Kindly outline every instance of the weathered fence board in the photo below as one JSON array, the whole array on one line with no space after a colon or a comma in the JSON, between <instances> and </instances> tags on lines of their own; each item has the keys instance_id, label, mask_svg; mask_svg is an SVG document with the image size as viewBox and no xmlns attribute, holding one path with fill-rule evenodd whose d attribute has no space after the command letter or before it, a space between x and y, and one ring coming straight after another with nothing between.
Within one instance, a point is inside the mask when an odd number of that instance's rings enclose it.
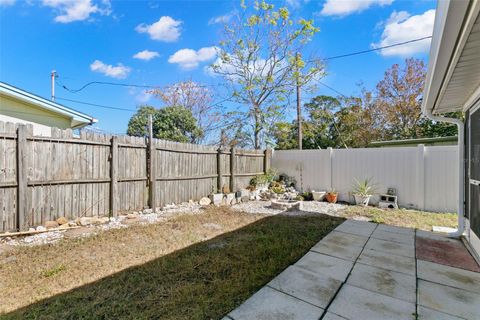
<instances>
[{"instance_id":1,"label":"weathered fence board","mask_svg":"<svg viewBox=\"0 0 480 320\"><path fill-rule=\"evenodd\" d=\"M76 136L71 130L52 129L52 137L33 136L31 127L0 122L0 231L8 231L21 230L64 216L71 219L83 216L98 216L117 215L124 212L141 210L147 208L159 208L171 203L178 203L198 199L226 186L234 191L247 186L252 177L263 172L269 165L268 153L258 150L246 150L236 149L233 158L230 150L218 151L217 147L174 142L162 140L137 137L105 135L82 129ZM236 175L232 176L231 165Z\"/></svg>"}]
</instances>

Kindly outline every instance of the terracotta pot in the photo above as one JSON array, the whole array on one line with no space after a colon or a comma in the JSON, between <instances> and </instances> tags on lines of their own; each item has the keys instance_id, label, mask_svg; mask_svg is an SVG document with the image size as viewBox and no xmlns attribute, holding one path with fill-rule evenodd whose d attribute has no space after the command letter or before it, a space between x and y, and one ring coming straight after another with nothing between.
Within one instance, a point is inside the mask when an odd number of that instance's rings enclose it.
<instances>
[{"instance_id":1,"label":"terracotta pot","mask_svg":"<svg viewBox=\"0 0 480 320\"><path fill-rule=\"evenodd\" d=\"M337 196L338 196L337 194L327 193L326 196L327 201L330 203L336 203L337 201Z\"/></svg>"}]
</instances>

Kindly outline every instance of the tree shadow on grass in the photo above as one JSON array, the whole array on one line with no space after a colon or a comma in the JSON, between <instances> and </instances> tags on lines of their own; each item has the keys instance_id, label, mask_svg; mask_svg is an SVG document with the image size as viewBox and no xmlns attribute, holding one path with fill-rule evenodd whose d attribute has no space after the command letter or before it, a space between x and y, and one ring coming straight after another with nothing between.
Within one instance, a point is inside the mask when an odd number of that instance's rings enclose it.
<instances>
[{"instance_id":1,"label":"tree shadow on grass","mask_svg":"<svg viewBox=\"0 0 480 320\"><path fill-rule=\"evenodd\" d=\"M0 317L4 319L206 319L218 319L232 310L283 270L303 256L311 247L345 219L324 215L315 214L307 216L270 216L239 229L193 245L137 266L126 269L94 282L40 301Z\"/></svg>"}]
</instances>

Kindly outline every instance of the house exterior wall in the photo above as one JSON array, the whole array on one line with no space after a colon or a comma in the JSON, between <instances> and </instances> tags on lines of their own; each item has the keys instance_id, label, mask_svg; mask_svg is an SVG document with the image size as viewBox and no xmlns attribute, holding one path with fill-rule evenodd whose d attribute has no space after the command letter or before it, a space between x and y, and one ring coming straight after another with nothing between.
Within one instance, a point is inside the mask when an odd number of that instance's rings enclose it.
<instances>
[{"instance_id":1,"label":"house exterior wall","mask_svg":"<svg viewBox=\"0 0 480 320\"><path fill-rule=\"evenodd\" d=\"M28 123L34 125L34 133L37 133L41 135L50 135L49 131L46 127L54 127L62 129L66 129L71 127L71 119L49 111L40 109L23 101L19 101L8 96L0 95L0 121L19 123Z\"/></svg>"}]
</instances>

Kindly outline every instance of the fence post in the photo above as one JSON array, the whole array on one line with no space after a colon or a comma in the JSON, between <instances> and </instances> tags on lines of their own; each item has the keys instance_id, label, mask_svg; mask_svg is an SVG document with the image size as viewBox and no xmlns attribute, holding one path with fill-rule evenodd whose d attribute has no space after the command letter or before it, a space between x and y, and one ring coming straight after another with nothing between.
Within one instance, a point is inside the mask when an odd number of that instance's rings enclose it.
<instances>
[{"instance_id":1,"label":"fence post","mask_svg":"<svg viewBox=\"0 0 480 320\"><path fill-rule=\"evenodd\" d=\"M152 115L149 115L148 122L149 130L148 145L147 156L148 158L147 171L149 190L149 206L155 213L156 209L156 180L155 159L155 155L156 149L154 144L153 129L153 122Z\"/></svg>"},{"instance_id":2,"label":"fence post","mask_svg":"<svg viewBox=\"0 0 480 320\"><path fill-rule=\"evenodd\" d=\"M235 174L236 170L235 165L236 164L235 157L235 149L233 146L230 151L230 190L231 192L235 192L236 190L236 181Z\"/></svg>"},{"instance_id":3,"label":"fence post","mask_svg":"<svg viewBox=\"0 0 480 320\"><path fill-rule=\"evenodd\" d=\"M27 148L27 143L28 129L26 125L19 125L17 131L17 158L16 156L17 164L17 212L16 227L18 231L24 230L26 228L25 221L27 210L26 211L28 185L27 184L27 164L26 162L28 149Z\"/></svg>"},{"instance_id":4,"label":"fence post","mask_svg":"<svg viewBox=\"0 0 480 320\"><path fill-rule=\"evenodd\" d=\"M417 180L416 184L418 189L417 190L417 204L419 210L425 210L425 148L424 144L419 144L417 148L417 163L416 167L417 169L416 174Z\"/></svg>"},{"instance_id":5,"label":"fence post","mask_svg":"<svg viewBox=\"0 0 480 320\"><path fill-rule=\"evenodd\" d=\"M222 186L223 179L222 160L221 156L222 154L222 149L220 146L217 151L217 190L215 193L223 192L222 191L223 184Z\"/></svg>"},{"instance_id":6,"label":"fence post","mask_svg":"<svg viewBox=\"0 0 480 320\"><path fill-rule=\"evenodd\" d=\"M118 181L118 136L113 136L111 140L111 145L110 172L111 176L110 177L110 192L109 196L110 196L109 202L110 206L110 217L116 216L117 212L117 205Z\"/></svg>"},{"instance_id":7,"label":"fence post","mask_svg":"<svg viewBox=\"0 0 480 320\"><path fill-rule=\"evenodd\" d=\"M268 148L264 150L264 162L263 166L264 168L264 172L265 174L270 170L271 166L272 149Z\"/></svg>"}]
</instances>

